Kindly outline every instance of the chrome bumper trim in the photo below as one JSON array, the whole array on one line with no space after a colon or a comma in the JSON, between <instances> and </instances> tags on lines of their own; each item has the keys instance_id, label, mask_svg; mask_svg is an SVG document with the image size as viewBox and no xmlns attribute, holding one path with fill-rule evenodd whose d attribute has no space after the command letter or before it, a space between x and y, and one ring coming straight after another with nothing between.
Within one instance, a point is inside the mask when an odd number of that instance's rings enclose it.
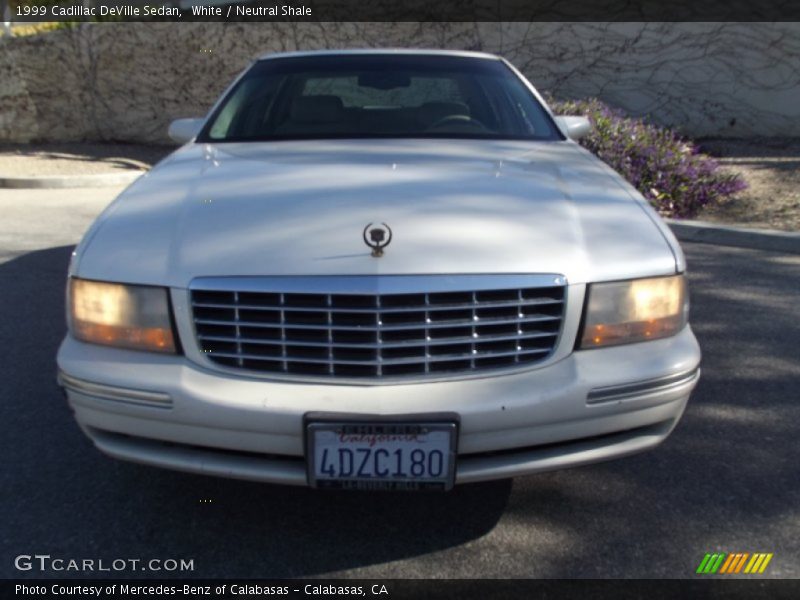
<instances>
[{"instance_id":1,"label":"chrome bumper trim","mask_svg":"<svg viewBox=\"0 0 800 600\"><path fill-rule=\"evenodd\" d=\"M612 401L622 400L652 393L668 391L674 388L679 388L685 385L694 383L699 379L700 373L699 367L691 371L672 376L627 384L596 388L590 390L587 396L587 404L592 405Z\"/></svg>"},{"instance_id":2,"label":"chrome bumper trim","mask_svg":"<svg viewBox=\"0 0 800 600\"><path fill-rule=\"evenodd\" d=\"M165 393L110 386L84 380L70 376L61 371L57 375L58 385L70 391L100 399L131 404L168 409L172 407L172 398Z\"/></svg>"}]
</instances>

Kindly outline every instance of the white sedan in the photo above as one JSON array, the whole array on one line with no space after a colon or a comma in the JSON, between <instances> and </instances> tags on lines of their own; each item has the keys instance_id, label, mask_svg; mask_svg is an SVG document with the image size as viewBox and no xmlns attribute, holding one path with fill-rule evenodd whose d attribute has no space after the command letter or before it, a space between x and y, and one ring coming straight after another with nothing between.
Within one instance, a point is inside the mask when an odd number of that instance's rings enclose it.
<instances>
[{"instance_id":1,"label":"white sedan","mask_svg":"<svg viewBox=\"0 0 800 600\"><path fill-rule=\"evenodd\" d=\"M73 254L68 280L68 333L58 353L59 379L81 428L101 452L120 459L198 473L287 484L366 489L450 489L454 484L517 476L630 455L659 445L676 426L699 376L700 349L689 326L684 254L670 231L635 188L573 141L590 130L584 117L555 117L532 85L503 58L478 53L386 50L295 53L265 56L246 69L204 119L175 121L169 134L185 144L121 194L93 224Z\"/></svg>"}]
</instances>

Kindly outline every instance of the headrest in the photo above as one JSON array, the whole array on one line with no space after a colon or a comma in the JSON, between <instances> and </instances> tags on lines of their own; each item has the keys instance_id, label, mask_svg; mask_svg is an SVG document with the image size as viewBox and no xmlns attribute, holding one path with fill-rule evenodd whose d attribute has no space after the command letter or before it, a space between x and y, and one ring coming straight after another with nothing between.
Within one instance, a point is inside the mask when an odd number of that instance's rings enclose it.
<instances>
[{"instance_id":1,"label":"headrest","mask_svg":"<svg viewBox=\"0 0 800 600\"><path fill-rule=\"evenodd\" d=\"M330 95L316 95L314 96L301 96L294 100L291 107L291 120L295 122L310 123L330 123L341 119L344 109L342 101L339 97Z\"/></svg>"},{"instance_id":2,"label":"headrest","mask_svg":"<svg viewBox=\"0 0 800 600\"><path fill-rule=\"evenodd\" d=\"M446 117L454 115L461 115L470 116L470 109L466 104L458 102L427 102L422 105L419 110L419 116L422 123L429 126Z\"/></svg>"}]
</instances>

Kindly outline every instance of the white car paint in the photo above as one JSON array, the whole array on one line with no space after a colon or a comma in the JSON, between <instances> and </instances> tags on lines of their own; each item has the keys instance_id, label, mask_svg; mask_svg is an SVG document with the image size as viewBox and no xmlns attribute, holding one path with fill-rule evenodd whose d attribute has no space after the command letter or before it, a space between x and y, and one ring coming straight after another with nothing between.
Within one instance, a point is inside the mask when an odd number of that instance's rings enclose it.
<instances>
[{"instance_id":1,"label":"white car paint","mask_svg":"<svg viewBox=\"0 0 800 600\"><path fill-rule=\"evenodd\" d=\"M660 233L648 204L620 183L618 178L574 142L536 142L396 140L358 140L224 144L191 144L183 147L126 190L100 219L91 235L92 245L104 250L79 255L72 275L93 279L117 281L124 264L124 282L186 288L193 277L208 276L404 274L431 273L562 273L572 284L676 273L677 243ZM390 251L379 261L372 260L360 236L361 227L368 222L389 222L396 233ZM265 265L265 257L279 256L281 260Z\"/></svg>"},{"instance_id":2,"label":"white car paint","mask_svg":"<svg viewBox=\"0 0 800 600\"><path fill-rule=\"evenodd\" d=\"M289 484L305 485L303 417L310 411L402 416L447 411L460 415L458 483L514 476L627 455L659 445L674 428L697 381L700 350L689 326L671 338L602 349L574 351L588 283L682 273L686 264L677 241L643 197L614 172L571 140L552 142L386 139L255 143L186 144L123 192L94 223L73 255L70 277L169 287L182 354L165 355L87 344L67 335L57 356L62 382L78 422L100 450L118 458L194 472ZM278 379L217 368L199 350L190 313L189 285L200 277L453 275L554 273L566 277L568 299L558 346L550 359L513 373L378 385ZM361 238L362 227L369 222L390 222L394 236L383 257L375 260ZM449 53L490 61L498 58L474 53ZM173 131L185 137L191 133L187 121Z\"/></svg>"}]
</instances>

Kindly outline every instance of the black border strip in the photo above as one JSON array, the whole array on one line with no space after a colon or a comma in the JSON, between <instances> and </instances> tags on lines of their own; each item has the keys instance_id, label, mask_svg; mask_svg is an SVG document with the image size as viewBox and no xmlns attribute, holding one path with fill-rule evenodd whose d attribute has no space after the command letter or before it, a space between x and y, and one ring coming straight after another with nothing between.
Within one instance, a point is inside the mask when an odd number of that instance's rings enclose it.
<instances>
[{"instance_id":1,"label":"black border strip","mask_svg":"<svg viewBox=\"0 0 800 600\"><path fill-rule=\"evenodd\" d=\"M794 600L800 596L800 579L740 578L736 576L706 576L687 580L674 579L617 580L609 579L583 579L577 580L555 579L443 579L431 580L391 579L231 579L221 580L176 578L155 580L139 579L93 579L5 580L0 589L3 597L63 599L96 598L184 598L245 599L274 597L287 598L345 598L362 597L393 600L447 598L469 599L474 598L532 599L537 598L582 598L594 600L621 600L630 598L653 600L694 598L736 600ZM61 587L73 589L84 587L103 588L100 596L89 592L66 595L54 592ZM118 593L122 585L149 589L145 594ZM18 586L38 587L39 593L20 593ZM336 593L336 589L364 589L363 595L352 591ZM183 586L194 586L196 593L186 593ZM387 593L379 593L383 587Z\"/></svg>"},{"instance_id":2,"label":"black border strip","mask_svg":"<svg viewBox=\"0 0 800 600\"><path fill-rule=\"evenodd\" d=\"M16 9L20 5L45 6L34 0L11 0L12 21L40 22L45 21L182 22L304 22L347 21L437 22L444 21L469 22L477 21L538 22L562 21L573 22L705 21L726 22L755 22L800 21L800 3L792 0L707 0L703 3L692 0L573 0L441 0L434 2L423 0L247 0L214 5L200 15L188 7L189 1L175 2L163 0L63 0L59 6L70 11L52 11L49 6L44 15ZM168 14L154 14L146 6L172 6Z\"/></svg>"}]
</instances>

